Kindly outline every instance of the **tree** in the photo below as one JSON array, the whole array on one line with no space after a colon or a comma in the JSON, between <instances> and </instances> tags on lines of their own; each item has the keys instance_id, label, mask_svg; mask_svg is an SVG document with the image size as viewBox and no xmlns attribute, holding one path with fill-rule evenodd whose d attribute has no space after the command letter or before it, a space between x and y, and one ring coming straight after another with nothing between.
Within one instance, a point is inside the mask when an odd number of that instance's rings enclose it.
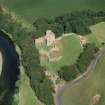
<instances>
[{"instance_id":1,"label":"tree","mask_svg":"<svg viewBox=\"0 0 105 105\"><path fill-rule=\"evenodd\" d=\"M65 33L72 33L72 28L71 23L67 22L65 25L64 30Z\"/></svg>"},{"instance_id":2,"label":"tree","mask_svg":"<svg viewBox=\"0 0 105 105\"><path fill-rule=\"evenodd\" d=\"M94 58L94 54L99 50L95 45L96 44L88 44L84 46L84 51L80 54L79 59L78 59L76 64L78 69L79 69L79 71L83 73L83 72L87 70L88 65L90 64L92 59Z\"/></svg>"},{"instance_id":3,"label":"tree","mask_svg":"<svg viewBox=\"0 0 105 105\"><path fill-rule=\"evenodd\" d=\"M68 81L72 80L76 78L79 72L78 71L77 67L74 65L70 65L72 66L65 66L61 67L61 68L58 72L58 74L60 77L61 78L67 81Z\"/></svg>"},{"instance_id":4,"label":"tree","mask_svg":"<svg viewBox=\"0 0 105 105\"><path fill-rule=\"evenodd\" d=\"M57 23L51 25L51 30L55 33L56 37L57 37L61 36L64 32L63 26L61 24Z\"/></svg>"}]
</instances>

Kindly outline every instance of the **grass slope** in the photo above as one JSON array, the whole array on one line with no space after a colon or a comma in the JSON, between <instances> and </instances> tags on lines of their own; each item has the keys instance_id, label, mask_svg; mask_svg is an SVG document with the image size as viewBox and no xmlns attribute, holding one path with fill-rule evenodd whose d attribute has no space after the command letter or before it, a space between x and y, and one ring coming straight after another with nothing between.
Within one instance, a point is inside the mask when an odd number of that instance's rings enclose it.
<instances>
[{"instance_id":1,"label":"grass slope","mask_svg":"<svg viewBox=\"0 0 105 105\"><path fill-rule=\"evenodd\" d=\"M90 27L90 28L92 31L93 32L85 37L87 37L89 41L94 43L98 46L100 47L102 42L105 42L105 22L100 22L102 23L99 23Z\"/></svg>"},{"instance_id":2,"label":"grass slope","mask_svg":"<svg viewBox=\"0 0 105 105\"><path fill-rule=\"evenodd\" d=\"M54 72L60 69L60 67L64 66L65 65L70 65L75 63L77 59L80 54L80 53L82 50L82 48L81 48L79 40L76 35L70 35L72 36L67 36L62 39L61 39L59 44L60 50L62 52L60 52L63 57L58 61L52 62L48 62L42 61L42 65L47 67L47 69Z\"/></svg>"},{"instance_id":3,"label":"grass slope","mask_svg":"<svg viewBox=\"0 0 105 105\"><path fill-rule=\"evenodd\" d=\"M101 99L99 103L96 105L105 105L105 53L104 55L99 62L96 68L96 71L90 74L88 79L86 80L80 81L82 82L71 89L67 89L64 93L62 98L63 104L64 105L90 105L90 101L94 95L98 94L96 93L101 94Z\"/></svg>"},{"instance_id":4,"label":"grass slope","mask_svg":"<svg viewBox=\"0 0 105 105\"><path fill-rule=\"evenodd\" d=\"M21 69L20 81L19 94L19 104L17 105L44 105L42 103L38 101L37 97L36 97L34 92L31 87L29 81L29 79L24 72L24 68L23 67L19 68Z\"/></svg>"},{"instance_id":5,"label":"grass slope","mask_svg":"<svg viewBox=\"0 0 105 105\"><path fill-rule=\"evenodd\" d=\"M10 9L23 16L27 18L27 19L31 19L31 22L37 15L38 17L43 16L51 16L58 15L63 13L77 10L90 9L98 10L105 9L105 0L100 0L102 1L96 0L0 0L0 4L1 3L5 5L10 8Z\"/></svg>"}]
</instances>

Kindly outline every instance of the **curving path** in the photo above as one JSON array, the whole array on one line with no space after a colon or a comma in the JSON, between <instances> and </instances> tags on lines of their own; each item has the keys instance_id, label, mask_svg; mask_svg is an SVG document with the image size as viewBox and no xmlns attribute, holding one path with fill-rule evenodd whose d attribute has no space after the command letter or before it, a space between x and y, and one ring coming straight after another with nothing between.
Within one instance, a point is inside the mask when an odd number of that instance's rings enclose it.
<instances>
[{"instance_id":1,"label":"curving path","mask_svg":"<svg viewBox=\"0 0 105 105\"><path fill-rule=\"evenodd\" d=\"M0 74L1 76L2 68L2 55L0 51Z\"/></svg>"},{"instance_id":2,"label":"curving path","mask_svg":"<svg viewBox=\"0 0 105 105\"><path fill-rule=\"evenodd\" d=\"M105 52L105 47L103 47L95 56L94 60L93 60L87 69L87 71L80 76L74 80L69 82L69 83L66 84L58 90L54 96L55 105L62 105L62 101L61 98L64 92L67 88L71 88L76 85L80 83L81 81L82 80L87 78L85 77L89 77L88 76L91 72L95 71L96 66L101 57Z\"/></svg>"}]
</instances>

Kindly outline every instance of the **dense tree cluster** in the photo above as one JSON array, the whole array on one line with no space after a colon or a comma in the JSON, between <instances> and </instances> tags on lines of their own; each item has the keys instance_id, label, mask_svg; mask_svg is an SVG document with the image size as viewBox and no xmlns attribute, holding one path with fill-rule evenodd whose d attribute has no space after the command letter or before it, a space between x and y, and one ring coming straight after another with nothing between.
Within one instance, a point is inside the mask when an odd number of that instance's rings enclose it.
<instances>
[{"instance_id":1,"label":"dense tree cluster","mask_svg":"<svg viewBox=\"0 0 105 105\"><path fill-rule=\"evenodd\" d=\"M47 17L38 18L35 20L34 25L36 28L38 37L44 35L44 34L47 29L51 29L52 31L56 33L56 37L60 36L61 35L63 34L61 33L71 33L71 32L83 35L85 35L91 32L91 29L90 31L89 26L98 23L96 22L104 21L105 19L105 11L97 11L99 12L88 10L84 10L86 11L76 11L74 12L61 15L62 16L53 17L45 18Z\"/></svg>"},{"instance_id":2,"label":"dense tree cluster","mask_svg":"<svg viewBox=\"0 0 105 105\"><path fill-rule=\"evenodd\" d=\"M95 45L96 44L86 44L88 45L84 46L84 50L80 55L78 60L77 61L77 65L76 63L77 67L81 73L85 72L92 59L94 58L94 54L97 53L98 49L99 50Z\"/></svg>"},{"instance_id":3,"label":"dense tree cluster","mask_svg":"<svg viewBox=\"0 0 105 105\"><path fill-rule=\"evenodd\" d=\"M23 65L24 66L26 71L25 71L30 79L30 83L36 94L39 99L47 105L54 105L53 97L52 94L52 90L50 86L51 83L45 75L44 70L44 68L40 66L39 54L37 49L36 48L34 44L33 36L35 35L35 30L31 25L27 23L19 17L3 8L1 8L0 11L0 29L2 29L6 31L8 33L12 35L13 42L20 46L20 47L22 51L22 57L21 61Z\"/></svg>"},{"instance_id":4,"label":"dense tree cluster","mask_svg":"<svg viewBox=\"0 0 105 105\"><path fill-rule=\"evenodd\" d=\"M60 77L61 78L67 81L68 81L72 80L76 78L78 74L78 70L76 66L74 65L70 65L72 66L65 66L61 67L61 68L58 72L58 74Z\"/></svg>"}]
</instances>

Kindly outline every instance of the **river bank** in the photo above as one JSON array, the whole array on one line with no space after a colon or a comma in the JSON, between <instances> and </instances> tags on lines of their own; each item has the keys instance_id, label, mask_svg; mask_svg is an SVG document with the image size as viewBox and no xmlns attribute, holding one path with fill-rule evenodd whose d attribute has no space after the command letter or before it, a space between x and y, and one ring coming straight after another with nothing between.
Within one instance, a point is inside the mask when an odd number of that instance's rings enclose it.
<instances>
[{"instance_id":1,"label":"river bank","mask_svg":"<svg viewBox=\"0 0 105 105\"><path fill-rule=\"evenodd\" d=\"M0 51L0 74L1 76L2 68L2 55Z\"/></svg>"}]
</instances>

